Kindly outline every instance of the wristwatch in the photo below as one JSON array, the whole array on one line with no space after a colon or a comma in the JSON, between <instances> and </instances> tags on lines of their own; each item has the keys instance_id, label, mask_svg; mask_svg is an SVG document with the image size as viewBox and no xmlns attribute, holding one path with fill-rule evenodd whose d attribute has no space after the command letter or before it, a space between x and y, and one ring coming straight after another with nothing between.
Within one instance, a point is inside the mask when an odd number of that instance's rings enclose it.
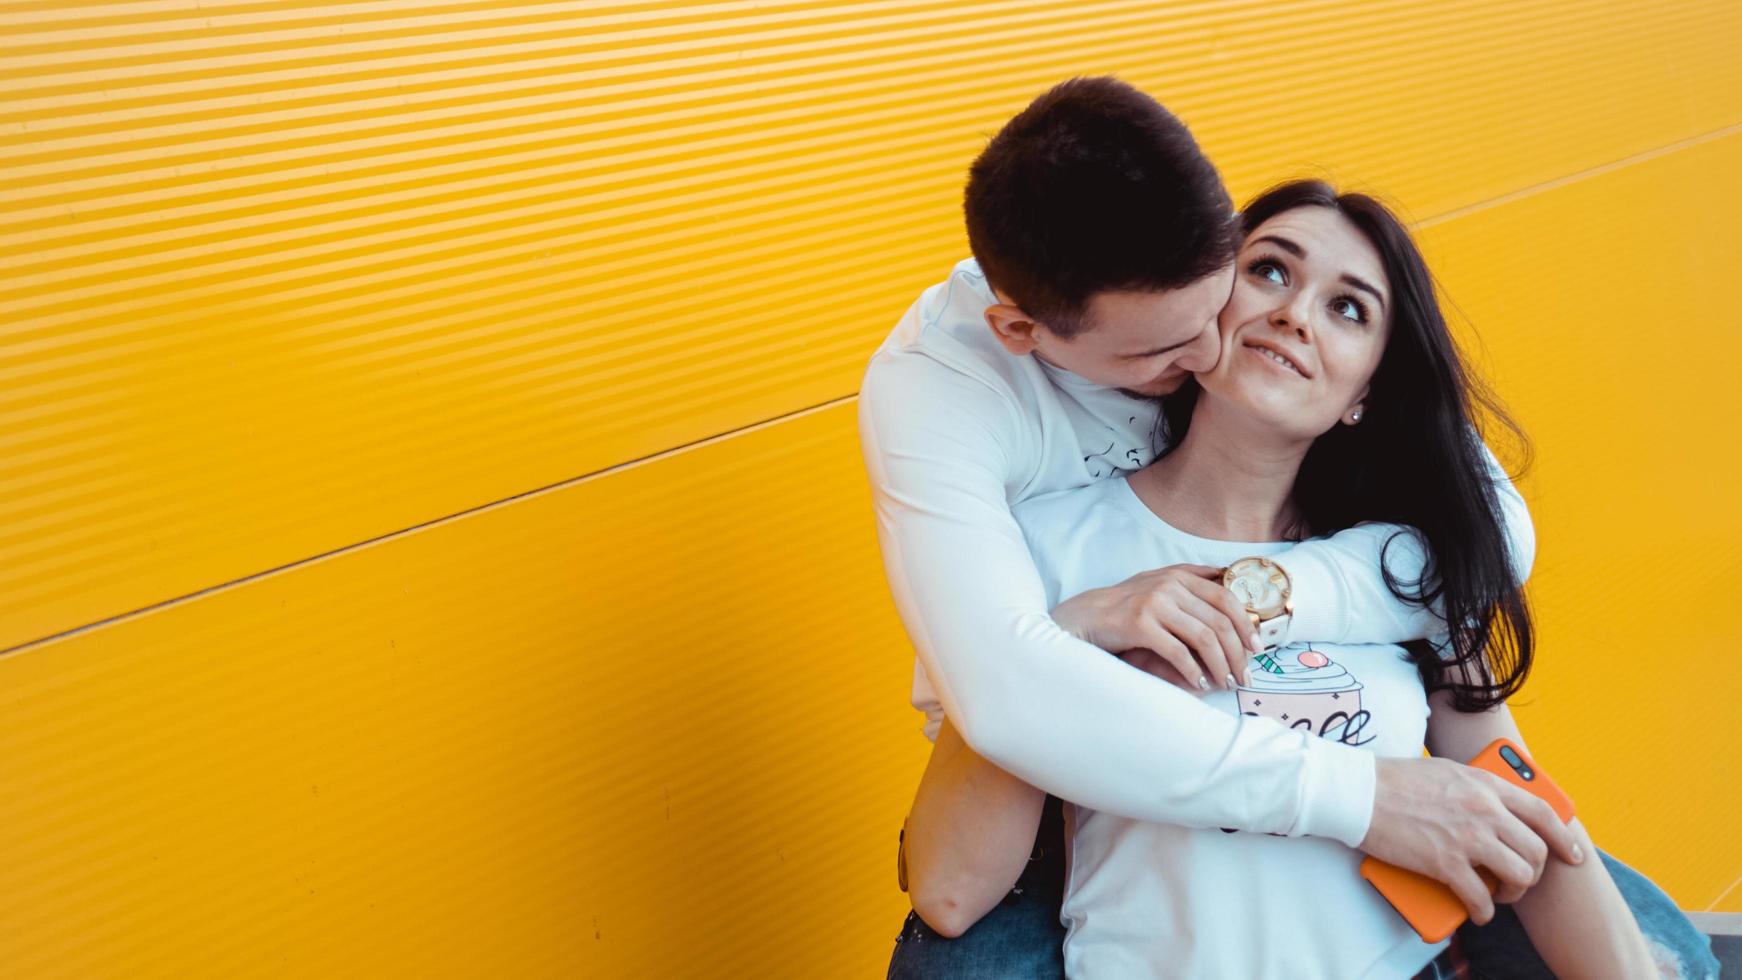
<instances>
[{"instance_id":1,"label":"wristwatch","mask_svg":"<svg viewBox=\"0 0 1742 980\"><path fill-rule=\"evenodd\" d=\"M1293 613L1291 583L1288 574L1280 565L1265 557L1247 557L1235 561L1223 570L1222 582L1244 606L1257 629L1261 647L1266 651L1282 645L1286 640Z\"/></svg>"}]
</instances>

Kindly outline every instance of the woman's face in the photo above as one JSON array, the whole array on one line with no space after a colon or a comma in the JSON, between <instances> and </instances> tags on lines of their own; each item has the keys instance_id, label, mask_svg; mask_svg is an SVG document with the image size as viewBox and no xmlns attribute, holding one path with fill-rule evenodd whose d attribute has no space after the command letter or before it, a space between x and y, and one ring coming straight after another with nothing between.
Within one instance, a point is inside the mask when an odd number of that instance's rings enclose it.
<instances>
[{"instance_id":1,"label":"woman's face","mask_svg":"<svg viewBox=\"0 0 1742 980\"><path fill-rule=\"evenodd\" d=\"M1255 229L1244 241L1236 262L1236 277L1231 295L1218 320L1222 355L1215 369L1198 377L1206 395L1239 405L1274 429L1310 441L1360 410L1389 335L1389 285L1378 251L1348 219L1330 208L1307 206L1277 214Z\"/></svg>"}]
</instances>

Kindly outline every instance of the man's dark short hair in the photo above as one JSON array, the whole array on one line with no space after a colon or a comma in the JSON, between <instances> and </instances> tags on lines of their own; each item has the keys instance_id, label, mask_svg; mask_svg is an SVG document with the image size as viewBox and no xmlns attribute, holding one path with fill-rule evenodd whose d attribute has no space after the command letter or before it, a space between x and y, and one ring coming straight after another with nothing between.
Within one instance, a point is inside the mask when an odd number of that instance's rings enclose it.
<instances>
[{"instance_id":1,"label":"man's dark short hair","mask_svg":"<svg viewBox=\"0 0 1742 980\"><path fill-rule=\"evenodd\" d=\"M1229 264L1240 241L1231 200L1217 173L1182 122L1151 97L1113 77L1071 78L1041 95L998 132L972 166L963 201L970 247L987 279L1051 332L1070 338L1090 326L1084 314L1093 295L1106 290L1159 291L1183 287Z\"/></svg>"}]
</instances>

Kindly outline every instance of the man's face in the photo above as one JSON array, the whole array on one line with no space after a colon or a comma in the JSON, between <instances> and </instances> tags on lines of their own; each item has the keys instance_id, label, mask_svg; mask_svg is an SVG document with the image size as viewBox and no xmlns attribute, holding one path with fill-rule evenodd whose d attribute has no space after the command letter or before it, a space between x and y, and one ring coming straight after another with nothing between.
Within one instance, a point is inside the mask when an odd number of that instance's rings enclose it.
<instances>
[{"instance_id":1,"label":"man's face","mask_svg":"<svg viewBox=\"0 0 1742 980\"><path fill-rule=\"evenodd\" d=\"M1156 397L1174 392L1189 375L1214 368L1221 351L1217 328L1218 313L1228 301L1235 273L1231 265L1185 286L1167 291L1104 291L1093 296L1086 310L1086 329L1067 340L1036 323L1034 331L1036 356L1096 383L1144 397Z\"/></svg>"}]
</instances>

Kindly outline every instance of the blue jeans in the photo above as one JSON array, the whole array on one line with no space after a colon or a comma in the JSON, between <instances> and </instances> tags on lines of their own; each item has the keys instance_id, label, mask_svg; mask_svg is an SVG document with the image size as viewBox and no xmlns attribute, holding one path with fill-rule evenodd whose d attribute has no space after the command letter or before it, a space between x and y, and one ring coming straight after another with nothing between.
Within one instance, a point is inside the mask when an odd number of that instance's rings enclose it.
<instances>
[{"instance_id":1,"label":"blue jeans","mask_svg":"<svg viewBox=\"0 0 1742 980\"><path fill-rule=\"evenodd\" d=\"M888 980L1059 980L1064 977L1062 947L1065 932L1059 912L1063 897L1064 850L1062 812L1058 799L1048 796L1033 854L1011 893L956 940L942 937L911 911L896 944L887 975ZM1655 952L1679 962L1681 978L1704 980L1718 977L1718 963L1711 950L1711 940L1696 929L1669 896L1643 876L1602 851L1598 852ZM1481 980L1553 980L1553 974L1534 949L1515 913L1509 906L1498 906L1493 921L1480 927L1467 923L1459 930L1458 941Z\"/></svg>"}]
</instances>

